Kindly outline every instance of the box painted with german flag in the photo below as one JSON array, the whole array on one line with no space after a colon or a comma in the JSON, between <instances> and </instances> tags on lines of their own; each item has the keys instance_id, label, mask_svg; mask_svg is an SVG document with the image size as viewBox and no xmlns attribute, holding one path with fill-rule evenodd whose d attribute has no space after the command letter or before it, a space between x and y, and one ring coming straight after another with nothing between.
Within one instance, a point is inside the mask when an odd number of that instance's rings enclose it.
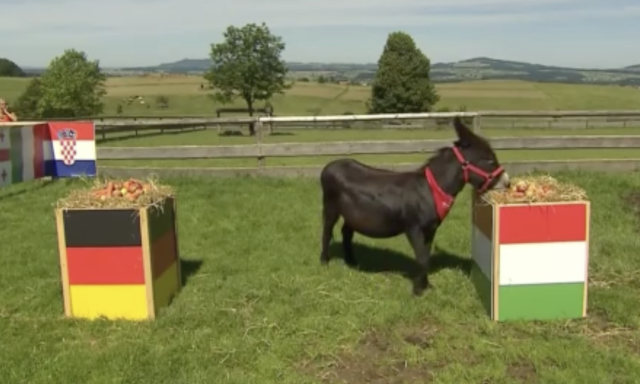
<instances>
[{"instance_id":1,"label":"box painted with german flag","mask_svg":"<svg viewBox=\"0 0 640 384\"><path fill-rule=\"evenodd\" d=\"M509 204L495 204L472 192L472 264L471 277L484 308L494 321L571 319L585 317L587 313L590 205L589 201L540 202Z\"/></svg>"},{"instance_id":2,"label":"box painted with german flag","mask_svg":"<svg viewBox=\"0 0 640 384\"><path fill-rule=\"evenodd\" d=\"M55 209L65 314L70 317L94 319L100 317L111 319L150 320L156 317L160 308L167 306L181 287L181 275L178 248L176 219L177 209L175 198L169 196L157 204L140 208L114 209Z\"/></svg>"}]
</instances>

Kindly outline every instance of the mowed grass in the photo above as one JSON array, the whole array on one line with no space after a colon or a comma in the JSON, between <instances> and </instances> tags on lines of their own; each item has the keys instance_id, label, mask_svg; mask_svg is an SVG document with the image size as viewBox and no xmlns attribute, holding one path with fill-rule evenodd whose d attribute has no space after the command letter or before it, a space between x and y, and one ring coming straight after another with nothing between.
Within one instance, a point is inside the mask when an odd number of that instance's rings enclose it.
<instances>
[{"instance_id":1,"label":"mowed grass","mask_svg":"<svg viewBox=\"0 0 640 384\"><path fill-rule=\"evenodd\" d=\"M437 236L431 280L435 288L419 299L411 296L411 283L401 275L413 267L411 250L404 237L377 241L356 235L357 253L366 272L349 269L341 260L339 226L334 230L333 261L327 268L319 265L320 229L320 194L317 180L238 179L166 180L177 188L179 207L179 245L188 278L182 291L154 323L64 320L52 203L73 189L82 185L82 181L41 182L17 185L0 190L0 208L5 228L0 234L0 371L6 384L99 383L159 384L259 383L263 384L360 383L547 383L580 384L635 383L640 375L640 257L640 222L623 196L640 190L640 173L620 175L565 172L554 176L586 188L592 203L588 320L492 323L485 314L465 271L469 267L470 225L468 191L463 191Z\"/></svg>"},{"instance_id":2,"label":"mowed grass","mask_svg":"<svg viewBox=\"0 0 640 384\"><path fill-rule=\"evenodd\" d=\"M265 136L264 141L268 143L302 143L348 141L362 141L450 139L453 141L455 136L452 127L440 130L410 130L376 129L366 130L334 129L276 129L276 134ZM132 133L111 133L107 135L107 141L98 143L99 147L146 147L200 145L250 145L256 143L256 138L245 135L247 130L244 126L245 136L221 136L216 129L166 132L162 135L159 131L141 131L139 137L132 137ZM499 158L503 161L568 160L603 158L609 159L636 158L640 157L636 149L612 149L567 149L545 150L497 150ZM257 159L247 158L228 159L108 160L99 160L100 165L115 166L191 167L253 167L257 165ZM493 129L489 127L483 129L482 134L487 137L510 137L612 135L640 135L640 129L634 128L572 129ZM371 164L420 163L425 161L429 153L415 154L353 155L348 156ZM266 166L289 166L324 165L336 156L310 156L306 157L266 158Z\"/></svg>"},{"instance_id":3,"label":"mowed grass","mask_svg":"<svg viewBox=\"0 0 640 384\"><path fill-rule=\"evenodd\" d=\"M518 81L477 81L460 83L435 85L442 99L435 108L446 107L454 109L464 106L469 110L555 110L578 109L582 110L597 109L633 109L640 105L640 91L628 87L533 83ZM123 115L137 116L146 115L214 115L216 108L224 106L212 101L208 91L201 90L200 85L206 82L198 76L170 75L169 76L119 77L108 79L104 115L116 116L117 105L133 96L144 96L144 105L138 101L124 106ZM275 96L272 101L276 115L296 115L364 113L366 100L370 97L370 87L296 82L286 94ZM0 78L0 89L4 97L14 102L27 85L28 79ZM169 98L169 109L157 109L155 100L160 94ZM243 107L243 102L239 100L229 106Z\"/></svg>"}]
</instances>

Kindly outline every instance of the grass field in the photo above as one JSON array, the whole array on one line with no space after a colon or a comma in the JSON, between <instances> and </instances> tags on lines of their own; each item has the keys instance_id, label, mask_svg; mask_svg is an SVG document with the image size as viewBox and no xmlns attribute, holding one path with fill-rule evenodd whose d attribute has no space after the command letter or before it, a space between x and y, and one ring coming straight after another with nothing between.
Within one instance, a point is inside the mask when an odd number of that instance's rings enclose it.
<instances>
[{"instance_id":1,"label":"grass field","mask_svg":"<svg viewBox=\"0 0 640 384\"><path fill-rule=\"evenodd\" d=\"M441 100L437 107L457 108L464 105L470 110L541 110L572 109L586 110L593 109L636 109L640 104L640 90L626 87L556 84L550 83L531 83L519 81L480 81L437 85ZM213 103L205 91L200 90L200 84L205 83L202 78L176 75L162 78L156 76L108 78L105 115L116 115L116 105L131 96L144 96L145 104L135 103L124 107L124 115L213 115L220 105ZM273 104L277 115L342 114L346 112L361 113L365 111L365 101L370 95L370 87L297 82L285 95L274 97ZM14 102L26 87L28 79L0 78L0 96ZM163 110L155 107L155 99L159 94L169 97L169 108ZM235 106L243 106L238 101Z\"/></svg>"},{"instance_id":2,"label":"grass field","mask_svg":"<svg viewBox=\"0 0 640 384\"><path fill-rule=\"evenodd\" d=\"M640 223L624 196L640 192L640 173L618 176L585 172L557 174L558 179L574 182L586 189L592 202L590 258L589 316L588 320L494 324L486 317L465 271L469 268L470 228L468 191L463 192L436 238L437 253L431 279L435 288L420 299L411 296L411 283L401 275L413 265L409 246L404 238L376 241L356 235L357 251L364 271L349 270L339 258L325 268L319 266L320 204L317 180L230 179L168 180L178 189L180 244L187 281L182 292L154 323L64 321L52 204L82 181L41 182L17 185L0 190L0 209L5 230L0 231L0 370L3 384L91 383L164 384L257 383L262 384L361 383L386 384L417 383L468 384L491 383L632 384L640 378L640 257ZM331 253L339 257L339 234Z\"/></svg>"}]
</instances>

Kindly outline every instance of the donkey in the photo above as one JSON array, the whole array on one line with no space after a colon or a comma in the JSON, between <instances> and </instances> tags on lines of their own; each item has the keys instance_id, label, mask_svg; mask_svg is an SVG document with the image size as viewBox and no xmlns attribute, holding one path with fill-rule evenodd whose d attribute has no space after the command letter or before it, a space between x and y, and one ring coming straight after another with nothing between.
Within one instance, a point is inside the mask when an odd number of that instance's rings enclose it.
<instances>
[{"instance_id":1,"label":"donkey","mask_svg":"<svg viewBox=\"0 0 640 384\"><path fill-rule=\"evenodd\" d=\"M467 182L480 193L493 189L509 188L510 184L508 175L499 162L496 155L488 141L472 132L457 116L453 122L458 139L449 147L441 148L419 168L413 171L399 172L371 167L356 160L344 158L332 161L323 168L320 177L323 201L323 228L320 261L325 266L330 260L329 249L333 228L341 216L344 222L341 230L343 243L344 261L355 268L358 263L353 253L352 240L355 232L373 238L391 238L404 233L412 246L419 268L413 280L413 294L419 297L429 286L428 273L431 250L436 232L451 208L457 195Z\"/></svg>"}]
</instances>

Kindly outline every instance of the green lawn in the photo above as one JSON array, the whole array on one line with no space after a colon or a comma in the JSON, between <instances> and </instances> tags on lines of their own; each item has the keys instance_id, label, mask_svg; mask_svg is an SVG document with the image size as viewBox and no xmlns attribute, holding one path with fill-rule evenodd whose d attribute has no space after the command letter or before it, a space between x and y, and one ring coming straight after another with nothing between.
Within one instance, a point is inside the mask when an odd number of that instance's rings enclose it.
<instances>
[{"instance_id":1,"label":"green lawn","mask_svg":"<svg viewBox=\"0 0 640 384\"><path fill-rule=\"evenodd\" d=\"M92 383L165 384L257 383L261 384L362 383L439 383L443 384L522 383L602 384L635 383L640 375L640 286L638 278L640 271L640 221L621 197L640 188L640 174L616 175L566 172L555 175L584 187L592 200L589 320L493 324L486 316L468 278L462 270L469 265L470 227L468 192L463 193L435 240L439 255L434 258L433 289L420 299L411 295L411 284L397 273L411 266L410 247L404 238L374 241L357 235L355 239L363 265L387 273L367 273L349 269L338 258L326 268L319 266L320 204L317 180L234 179L166 180L178 189L180 249L189 276L182 292L154 323L64 321L52 204L82 181L23 184L0 190L0 208L6 229L0 232L0 368L3 384ZM341 254L336 244L333 255Z\"/></svg>"},{"instance_id":2,"label":"green lawn","mask_svg":"<svg viewBox=\"0 0 640 384\"><path fill-rule=\"evenodd\" d=\"M282 130L276 135L264 137L266 143L297 142L320 142L376 140L403 140L454 139L453 129L433 130L370 130L336 129L332 130L322 129L297 130ZM108 134L106 141L98 144L104 147L134 147L200 145L227 145L256 144L256 138L247 136L220 136L216 130L187 130L183 132L168 132L161 134L157 131L150 131L138 137L132 137L128 134ZM507 150L497 151L501 160L506 161L611 158L639 158L638 149L586 149L568 150L561 150ZM100 161L100 165L117 166L189 167L252 167L257 165L257 159L202 159L180 160L108 160ZM481 133L488 137L499 137L512 136L516 137L562 135L566 136L585 135L640 135L640 128L585 129L496 129L486 128ZM374 164L395 163L421 163L427 158L425 154L413 155L369 155L351 156L365 162ZM322 165L336 157L326 156L306 157L268 158L266 162L267 166L306 165Z\"/></svg>"}]
</instances>

